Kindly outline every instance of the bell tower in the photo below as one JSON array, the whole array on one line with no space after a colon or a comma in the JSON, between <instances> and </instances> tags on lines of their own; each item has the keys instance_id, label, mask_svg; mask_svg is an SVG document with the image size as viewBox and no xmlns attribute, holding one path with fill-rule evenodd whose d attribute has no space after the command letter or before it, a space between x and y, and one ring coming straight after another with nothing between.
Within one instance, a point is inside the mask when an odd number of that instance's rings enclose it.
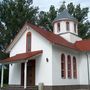
<instances>
[{"instance_id":1,"label":"bell tower","mask_svg":"<svg viewBox=\"0 0 90 90\"><path fill-rule=\"evenodd\" d=\"M64 9L60 14L59 13L53 22L54 28L53 32L54 30L54 34L60 35L62 37L68 41L72 43L75 43L76 41L83 40L79 37L78 36L78 22L76 18L75 18L71 15L69 13L67 9Z\"/></svg>"}]
</instances>

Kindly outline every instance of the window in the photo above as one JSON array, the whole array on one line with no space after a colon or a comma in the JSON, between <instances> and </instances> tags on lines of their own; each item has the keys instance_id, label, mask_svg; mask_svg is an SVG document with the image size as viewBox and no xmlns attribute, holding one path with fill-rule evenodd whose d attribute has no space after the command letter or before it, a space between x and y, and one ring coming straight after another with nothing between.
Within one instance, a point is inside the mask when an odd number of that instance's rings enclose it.
<instances>
[{"instance_id":1,"label":"window","mask_svg":"<svg viewBox=\"0 0 90 90\"><path fill-rule=\"evenodd\" d=\"M29 51L31 51L31 33L29 31L27 34L26 40L27 38L26 43L26 49L27 53Z\"/></svg>"},{"instance_id":2,"label":"window","mask_svg":"<svg viewBox=\"0 0 90 90\"><path fill-rule=\"evenodd\" d=\"M57 23L57 31L60 32L60 23Z\"/></svg>"},{"instance_id":3,"label":"window","mask_svg":"<svg viewBox=\"0 0 90 90\"><path fill-rule=\"evenodd\" d=\"M77 78L77 68L76 59L77 58L73 57L73 78Z\"/></svg>"},{"instance_id":4,"label":"window","mask_svg":"<svg viewBox=\"0 0 90 90\"><path fill-rule=\"evenodd\" d=\"M69 22L66 22L66 30L69 31Z\"/></svg>"},{"instance_id":5,"label":"window","mask_svg":"<svg viewBox=\"0 0 90 90\"><path fill-rule=\"evenodd\" d=\"M65 55L63 53L61 56L61 77L65 79L66 78L66 74L65 63Z\"/></svg>"},{"instance_id":6,"label":"window","mask_svg":"<svg viewBox=\"0 0 90 90\"><path fill-rule=\"evenodd\" d=\"M76 23L74 23L74 30L76 34Z\"/></svg>"},{"instance_id":7,"label":"window","mask_svg":"<svg viewBox=\"0 0 90 90\"><path fill-rule=\"evenodd\" d=\"M72 74L71 63L71 56L69 54L67 57L67 70L68 78L72 78Z\"/></svg>"}]
</instances>

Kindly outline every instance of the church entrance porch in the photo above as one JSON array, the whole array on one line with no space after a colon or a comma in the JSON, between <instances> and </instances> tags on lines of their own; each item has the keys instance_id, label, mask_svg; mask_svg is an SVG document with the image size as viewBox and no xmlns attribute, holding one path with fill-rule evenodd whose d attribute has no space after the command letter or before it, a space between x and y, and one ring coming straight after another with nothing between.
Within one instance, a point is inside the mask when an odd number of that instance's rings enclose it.
<instances>
[{"instance_id":1,"label":"church entrance porch","mask_svg":"<svg viewBox=\"0 0 90 90\"><path fill-rule=\"evenodd\" d=\"M25 89L29 87L30 85L30 87L35 86L35 62L37 58L38 57L44 52L41 50L38 51L29 52L18 54L15 55L15 56L8 58L4 60L0 60L2 61L0 62L2 65L1 80L1 87L2 89L4 82L3 84L4 76L3 78L4 74L4 68L3 68L5 64L9 64L9 86L17 86L15 87L19 86L24 88Z\"/></svg>"},{"instance_id":2,"label":"church entrance porch","mask_svg":"<svg viewBox=\"0 0 90 90\"><path fill-rule=\"evenodd\" d=\"M26 81L27 85L28 86L35 86L35 59L33 60L31 60L27 62L27 83ZM24 63L22 63L21 66L21 86L24 86Z\"/></svg>"}]
</instances>

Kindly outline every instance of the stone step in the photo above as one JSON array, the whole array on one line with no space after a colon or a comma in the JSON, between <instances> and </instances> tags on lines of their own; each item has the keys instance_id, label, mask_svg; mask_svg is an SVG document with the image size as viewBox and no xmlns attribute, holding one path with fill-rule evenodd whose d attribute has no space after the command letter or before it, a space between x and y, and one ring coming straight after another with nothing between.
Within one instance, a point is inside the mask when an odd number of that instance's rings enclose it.
<instances>
[{"instance_id":1,"label":"stone step","mask_svg":"<svg viewBox=\"0 0 90 90\"><path fill-rule=\"evenodd\" d=\"M1 89L0 90L34 90L38 90L38 87L36 86L29 86L25 89L24 88L23 86L8 86L8 87Z\"/></svg>"}]
</instances>

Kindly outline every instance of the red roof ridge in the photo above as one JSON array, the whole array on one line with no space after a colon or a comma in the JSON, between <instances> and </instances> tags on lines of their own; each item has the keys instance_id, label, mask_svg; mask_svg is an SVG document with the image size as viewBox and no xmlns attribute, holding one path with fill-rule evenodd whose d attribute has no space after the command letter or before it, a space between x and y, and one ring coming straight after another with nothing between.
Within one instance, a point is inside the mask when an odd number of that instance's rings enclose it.
<instances>
[{"instance_id":1,"label":"red roof ridge","mask_svg":"<svg viewBox=\"0 0 90 90\"><path fill-rule=\"evenodd\" d=\"M58 35L54 34L54 33L41 28L41 27L34 25L30 24L32 23L27 23L27 25L28 25L36 31L38 32L48 40L55 44L67 47L72 49L79 50L75 48L74 46L75 45L69 42L65 39Z\"/></svg>"},{"instance_id":2,"label":"red roof ridge","mask_svg":"<svg viewBox=\"0 0 90 90\"><path fill-rule=\"evenodd\" d=\"M60 36L55 34L52 32L40 27L41 26L30 24L32 23L27 23L28 26L29 24L29 26L38 28L38 29L48 33L51 34L56 35L54 36L58 36L64 40L68 42L68 41Z\"/></svg>"},{"instance_id":3,"label":"red roof ridge","mask_svg":"<svg viewBox=\"0 0 90 90\"><path fill-rule=\"evenodd\" d=\"M90 39L84 39L82 40L74 42L76 43L81 42L85 42L90 41Z\"/></svg>"},{"instance_id":4,"label":"red roof ridge","mask_svg":"<svg viewBox=\"0 0 90 90\"><path fill-rule=\"evenodd\" d=\"M51 42L52 43L57 44L55 45L60 45L65 47L79 51L81 50L80 46L78 49L79 44L77 47L77 43L81 43L80 44L83 42L88 42L86 41L90 42L87 40L76 41L74 44L67 41L67 40L60 36L55 34L52 32L45 30L47 29L42 29L42 28L36 25L32 25L31 23L27 22L26 22L23 27L29 26L31 28L40 34L45 38ZM7 50L7 51L11 49L13 46L14 45L16 44L12 44L13 42L12 42L10 48L8 49ZM24 32L24 30L22 27L21 31ZM17 41L15 42L14 43L18 42ZM15 41L15 39L13 40ZM18 36L18 35L17 34L17 36ZM16 38L17 38L17 37L16 36Z\"/></svg>"}]
</instances>

